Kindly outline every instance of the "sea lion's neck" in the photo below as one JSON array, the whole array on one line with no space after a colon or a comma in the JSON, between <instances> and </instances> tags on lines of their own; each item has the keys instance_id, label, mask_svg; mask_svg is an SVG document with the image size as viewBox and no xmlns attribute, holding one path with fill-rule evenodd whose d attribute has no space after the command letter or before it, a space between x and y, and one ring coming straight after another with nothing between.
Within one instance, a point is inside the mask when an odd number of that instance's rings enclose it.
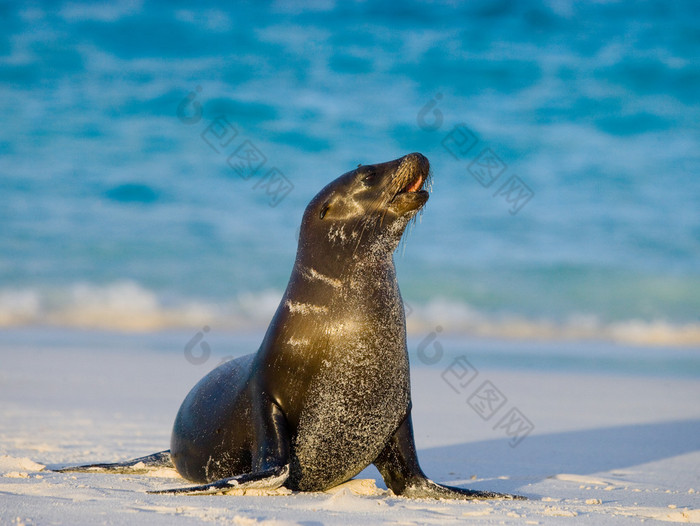
<instances>
[{"instance_id":1,"label":"sea lion's neck","mask_svg":"<svg viewBox=\"0 0 700 526\"><path fill-rule=\"evenodd\" d=\"M309 258L299 253L296 259L288 287L288 292L305 295L312 290L322 290L325 297L330 298L337 295L348 297L352 290L374 288L387 281L392 284L392 288L396 281L395 267L392 255L375 253L368 257L367 253L352 255L337 259L330 254L325 254L325 257L317 257Z\"/></svg>"}]
</instances>

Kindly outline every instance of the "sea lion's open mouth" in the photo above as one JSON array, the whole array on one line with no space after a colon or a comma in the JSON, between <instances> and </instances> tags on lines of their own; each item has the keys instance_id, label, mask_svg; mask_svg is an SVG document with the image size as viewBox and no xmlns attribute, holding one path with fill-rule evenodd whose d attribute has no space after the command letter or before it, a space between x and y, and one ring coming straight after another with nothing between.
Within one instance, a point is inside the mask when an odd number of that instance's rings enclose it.
<instances>
[{"instance_id":1,"label":"sea lion's open mouth","mask_svg":"<svg viewBox=\"0 0 700 526\"><path fill-rule=\"evenodd\" d=\"M407 185L399 192L415 192L421 189L425 179L420 173L415 181Z\"/></svg>"},{"instance_id":2,"label":"sea lion's open mouth","mask_svg":"<svg viewBox=\"0 0 700 526\"><path fill-rule=\"evenodd\" d=\"M428 178L427 174L418 173L415 177L398 190L392 199L392 201L402 194L408 194L412 193L417 194L428 194L427 190L423 190L423 186Z\"/></svg>"},{"instance_id":3,"label":"sea lion's open mouth","mask_svg":"<svg viewBox=\"0 0 700 526\"><path fill-rule=\"evenodd\" d=\"M395 172L392 184L393 195L389 194L391 197L389 204L392 210L396 213L400 215L420 209L427 201L429 197L429 192L423 188L430 183L431 174L429 160L420 153L413 153L407 155L400 159L400 163Z\"/></svg>"}]
</instances>

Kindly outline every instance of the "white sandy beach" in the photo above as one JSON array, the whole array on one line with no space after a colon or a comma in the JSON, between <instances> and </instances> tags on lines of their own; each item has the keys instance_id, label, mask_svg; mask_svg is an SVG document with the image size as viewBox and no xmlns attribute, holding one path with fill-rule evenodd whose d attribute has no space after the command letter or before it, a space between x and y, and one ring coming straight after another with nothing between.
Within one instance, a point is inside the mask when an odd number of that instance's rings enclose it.
<instances>
[{"instance_id":1,"label":"white sandy beach","mask_svg":"<svg viewBox=\"0 0 700 526\"><path fill-rule=\"evenodd\" d=\"M152 475L62 474L49 469L67 464L126 459L168 448L173 417L187 391L206 371L218 363L217 356L199 367L188 363L179 350L164 351L170 342L135 343L127 337L121 350L118 336L111 336L109 346L98 333L71 346L69 336L56 346L45 340L12 334L0 344L0 524L57 524L299 524L303 525L354 524L638 524L658 521L700 523L700 382L694 377L602 373L479 367L479 357L472 359L481 379L490 381L509 399L503 410L516 406L535 425L531 433L513 448L503 430L495 429L496 417L485 422L466 402L470 389L458 394L440 376L448 363L413 368L413 409L416 438L423 469L437 482L527 495L528 501L436 501L400 499L389 494L375 468L368 468L355 482L333 493L273 496L229 495L195 496L147 495L146 490L180 486L186 482L169 469Z\"/></svg>"},{"instance_id":2,"label":"white sandy beach","mask_svg":"<svg viewBox=\"0 0 700 526\"><path fill-rule=\"evenodd\" d=\"M578 525L700 524L700 55L700 0L594 1L557 0L234 2L36 0L0 3L0 526L189 525ZM381 350L397 332L367 330L397 314L393 277L377 258L413 213L393 257L404 306L411 368L413 426L421 467L437 483L526 496L527 500L459 501L407 499L391 494L374 466L328 493L252 492L190 496L148 492L193 485L169 468L142 474L58 473L62 467L129 460L168 449L177 409L196 382L224 360L256 351L287 290L276 325L290 351L317 350L320 319L329 342L344 331L358 338L350 344L366 358L360 339ZM308 398L323 416L354 406L327 394L325 383ZM307 456L321 462L322 438L337 431L303 412L304 425L317 430ZM343 391L372 383L356 379L352 355L349 380L323 375ZM356 426L354 436L385 436L370 424Z\"/></svg>"}]
</instances>

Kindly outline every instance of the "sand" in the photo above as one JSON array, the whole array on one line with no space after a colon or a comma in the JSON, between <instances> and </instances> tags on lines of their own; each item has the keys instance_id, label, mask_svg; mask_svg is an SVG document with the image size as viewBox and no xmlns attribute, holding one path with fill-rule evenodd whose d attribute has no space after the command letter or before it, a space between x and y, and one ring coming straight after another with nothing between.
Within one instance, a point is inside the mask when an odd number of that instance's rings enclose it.
<instances>
[{"instance_id":1,"label":"sand","mask_svg":"<svg viewBox=\"0 0 700 526\"><path fill-rule=\"evenodd\" d=\"M0 524L111 524L118 525L151 524L321 525L338 524L631 524L662 522L700 523L700 381L695 377L536 369L479 368L479 378L458 393L442 377L450 361L412 368L414 430L422 466L431 479L450 484L526 495L527 501L458 501L410 500L390 495L375 468L368 468L355 480L331 492L310 494L177 496L146 494L147 490L180 486L186 482L168 468L146 475L56 473L49 470L67 464L126 459L166 449L174 416L183 397L194 383L217 363L218 355L202 365L191 365L173 342L187 342L187 334L137 340L112 334L107 341L98 333L73 339L71 335L47 333L42 337L6 332L0 343ZM466 401L483 381L489 381L506 399L500 412L486 420ZM519 441L496 424L513 407L533 424L530 433ZM240 346L252 344L253 337L238 341Z\"/></svg>"}]
</instances>

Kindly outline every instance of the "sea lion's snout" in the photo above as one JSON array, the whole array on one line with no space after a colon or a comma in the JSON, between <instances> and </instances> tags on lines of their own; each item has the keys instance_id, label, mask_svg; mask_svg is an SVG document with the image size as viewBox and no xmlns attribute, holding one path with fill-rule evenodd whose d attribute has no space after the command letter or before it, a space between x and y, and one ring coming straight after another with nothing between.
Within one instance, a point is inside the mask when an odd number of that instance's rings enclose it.
<instances>
[{"instance_id":1,"label":"sea lion's snout","mask_svg":"<svg viewBox=\"0 0 700 526\"><path fill-rule=\"evenodd\" d=\"M430 164L427 158L421 154L416 152L407 155L402 158L400 167L398 173L404 172L408 174L408 183L401 188L401 192L416 192L421 191L424 184L428 179L430 172Z\"/></svg>"},{"instance_id":2,"label":"sea lion's snout","mask_svg":"<svg viewBox=\"0 0 700 526\"><path fill-rule=\"evenodd\" d=\"M396 191L390 203L390 208L400 215L417 211L424 206L429 197L429 192L423 189L430 178L430 164L427 158L422 154L415 152L402 157L394 177Z\"/></svg>"},{"instance_id":3,"label":"sea lion's snout","mask_svg":"<svg viewBox=\"0 0 700 526\"><path fill-rule=\"evenodd\" d=\"M418 152L414 152L406 155L402 159L402 163L410 163L415 166L418 171L427 175L429 173L430 165L429 160L422 154Z\"/></svg>"}]
</instances>

